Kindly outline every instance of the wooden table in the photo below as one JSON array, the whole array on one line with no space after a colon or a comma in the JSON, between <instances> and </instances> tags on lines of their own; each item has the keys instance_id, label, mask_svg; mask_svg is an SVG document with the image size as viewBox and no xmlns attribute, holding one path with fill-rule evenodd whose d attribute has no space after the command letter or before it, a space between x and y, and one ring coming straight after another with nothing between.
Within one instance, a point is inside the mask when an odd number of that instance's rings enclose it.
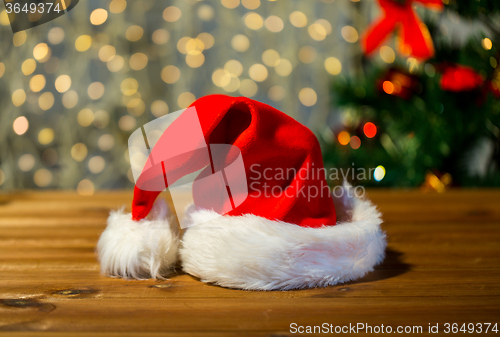
<instances>
[{"instance_id":1,"label":"wooden table","mask_svg":"<svg viewBox=\"0 0 500 337\"><path fill-rule=\"evenodd\" d=\"M389 242L385 262L364 278L352 283L321 289L281 292L260 292L232 290L202 283L181 271L169 280L128 281L100 276L94 249L110 209L130 204L132 192L108 192L86 197L67 192L28 192L0 196L0 331L18 331L23 336L32 331L45 331L47 336L85 335L89 332L99 332L103 336L125 336L137 334L143 336L292 336L290 325L295 322L299 326L330 324L340 327L362 323L375 327L422 326L425 335L429 325L439 324L440 333L444 332L447 323L491 323L500 323L500 190L459 190L438 194L415 191L390 191L372 190L367 194L382 210Z\"/></svg>"}]
</instances>

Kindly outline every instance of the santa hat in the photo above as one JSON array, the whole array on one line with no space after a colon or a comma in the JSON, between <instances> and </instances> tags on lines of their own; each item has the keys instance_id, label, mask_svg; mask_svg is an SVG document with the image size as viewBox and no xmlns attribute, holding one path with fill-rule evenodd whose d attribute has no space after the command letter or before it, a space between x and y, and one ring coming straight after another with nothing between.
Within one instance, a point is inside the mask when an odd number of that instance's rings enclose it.
<instances>
[{"instance_id":1,"label":"santa hat","mask_svg":"<svg viewBox=\"0 0 500 337\"><path fill-rule=\"evenodd\" d=\"M386 244L384 232L380 229L381 215L370 201L357 196L354 189L347 184L336 189L333 195L328 188L319 143L311 131L287 115L265 104L243 97L236 98L220 95L210 95L193 102L206 144L231 144L241 152L249 194L228 212L218 212L200 205L195 201L210 198L210 190L206 185L193 192L195 204L187 209L185 221L189 225L181 237L177 224L162 199L155 201L161 191L148 191L143 188L148 184L136 184L131 214L120 211L111 213L107 226L98 243L98 253L103 273L128 278L161 278L180 261L184 271L205 281L227 287L258 290L290 289L332 285L356 279L363 276L383 260ZM222 168L235 161L233 156L220 156L218 164L213 165L216 158L202 156L194 152L190 155L178 157L174 165L166 165L157 173L143 171L141 178L152 181L169 175L168 183L173 184L178 178L207 166L199 177L207 177L218 167ZM155 156L156 145L150 155Z\"/></svg>"}]
</instances>

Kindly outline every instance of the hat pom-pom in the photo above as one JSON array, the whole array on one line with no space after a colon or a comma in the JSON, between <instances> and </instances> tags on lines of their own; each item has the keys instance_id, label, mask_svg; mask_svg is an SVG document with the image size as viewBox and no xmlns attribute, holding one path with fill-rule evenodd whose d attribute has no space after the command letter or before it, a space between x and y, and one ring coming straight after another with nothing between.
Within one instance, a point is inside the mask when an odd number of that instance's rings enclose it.
<instances>
[{"instance_id":1,"label":"hat pom-pom","mask_svg":"<svg viewBox=\"0 0 500 337\"><path fill-rule=\"evenodd\" d=\"M97 245L97 251L102 273L112 276L137 279L152 278L162 278L173 269L178 259L179 231L176 221L170 220L168 207L163 199L157 199L150 213L149 218L134 222L130 213L124 213L123 209L111 212L107 222L107 227L102 234Z\"/></svg>"}]
</instances>

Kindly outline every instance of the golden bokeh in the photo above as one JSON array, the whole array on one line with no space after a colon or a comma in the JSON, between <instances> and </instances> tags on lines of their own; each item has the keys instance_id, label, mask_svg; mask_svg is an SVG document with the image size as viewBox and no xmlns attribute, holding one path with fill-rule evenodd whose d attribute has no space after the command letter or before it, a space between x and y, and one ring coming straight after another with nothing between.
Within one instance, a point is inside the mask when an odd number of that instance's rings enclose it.
<instances>
[{"instance_id":1,"label":"golden bokeh","mask_svg":"<svg viewBox=\"0 0 500 337\"><path fill-rule=\"evenodd\" d=\"M268 94L269 99L273 101L281 101L286 95L286 91L282 86L276 85L269 89Z\"/></svg>"},{"instance_id":2,"label":"golden bokeh","mask_svg":"<svg viewBox=\"0 0 500 337\"><path fill-rule=\"evenodd\" d=\"M252 97L256 95L258 91L258 86L253 80L249 79L245 79L241 81L239 89L240 94L246 97Z\"/></svg>"},{"instance_id":3,"label":"golden bokeh","mask_svg":"<svg viewBox=\"0 0 500 337\"><path fill-rule=\"evenodd\" d=\"M7 13L6 10L4 10L0 12L0 24L4 26L10 25L10 21Z\"/></svg>"},{"instance_id":4,"label":"golden bokeh","mask_svg":"<svg viewBox=\"0 0 500 337\"><path fill-rule=\"evenodd\" d=\"M237 91L240 87L241 82L240 81L238 77L234 77L232 75L229 81L223 88L226 92L233 92Z\"/></svg>"},{"instance_id":5,"label":"golden bokeh","mask_svg":"<svg viewBox=\"0 0 500 337\"><path fill-rule=\"evenodd\" d=\"M240 34L234 36L231 40L231 45L233 49L239 52L244 52L249 49L250 43L249 38L244 35Z\"/></svg>"},{"instance_id":6,"label":"golden bokeh","mask_svg":"<svg viewBox=\"0 0 500 337\"><path fill-rule=\"evenodd\" d=\"M315 91L311 88L304 88L299 91L299 99L302 104L309 107L315 105L317 101L317 95Z\"/></svg>"},{"instance_id":7,"label":"golden bokeh","mask_svg":"<svg viewBox=\"0 0 500 337\"><path fill-rule=\"evenodd\" d=\"M18 89L14 91L12 95L12 101L15 106L21 106L26 100L26 94L24 90L22 89Z\"/></svg>"},{"instance_id":8,"label":"golden bokeh","mask_svg":"<svg viewBox=\"0 0 500 337\"><path fill-rule=\"evenodd\" d=\"M187 54L188 52L186 48L187 44L192 40L190 37L183 37L179 39L177 43L177 48L179 52L183 54Z\"/></svg>"},{"instance_id":9,"label":"golden bokeh","mask_svg":"<svg viewBox=\"0 0 500 337\"><path fill-rule=\"evenodd\" d=\"M15 33L13 37L13 42L14 46L18 47L24 44L27 38L27 35L25 31L22 31Z\"/></svg>"},{"instance_id":10,"label":"golden bokeh","mask_svg":"<svg viewBox=\"0 0 500 337\"><path fill-rule=\"evenodd\" d=\"M268 71L266 67L264 65L257 63L258 64L253 64L249 69L249 75L251 79L257 82L260 82L265 81L268 75Z\"/></svg>"},{"instance_id":11,"label":"golden bokeh","mask_svg":"<svg viewBox=\"0 0 500 337\"><path fill-rule=\"evenodd\" d=\"M214 19L215 13L214 9L212 6L208 5L205 4L198 7L197 15L199 19L203 21L208 22Z\"/></svg>"},{"instance_id":12,"label":"golden bokeh","mask_svg":"<svg viewBox=\"0 0 500 337\"><path fill-rule=\"evenodd\" d=\"M130 114L136 117L140 116L144 113L146 108L145 104L143 100L139 98L135 98L131 100L130 100L127 105L127 109Z\"/></svg>"},{"instance_id":13,"label":"golden bokeh","mask_svg":"<svg viewBox=\"0 0 500 337\"><path fill-rule=\"evenodd\" d=\"M99 156L95 156L91 158L88 163L88 167L91 172L95 174L97 174L103 171L105 167L106 163L103 157Z\"/></svg>"},{"instance_id":14,"label":"golden bokeh","mask_svg":"<svg viewBox=\"0 0 500 337\"><path fill-rule=\"evenodd\" d=\"M319 19L315 21L315 24L318 24L322 26L325 30L327 35L331 34L332 30L332 26L331 26L330 22L324 19Z\"/></svg>"},{"instance_id":15,"label":"golden bokeh","mask_svg":"<svg viewBox=\"0 0 500 337\"><path fill-rule=\"evenodd\" d=\"M221 0L221 4L225 7L231 9L233 9L239 6L240 2L240 0Z\"/></svg>"},{"instance_id":16,"label":"golden bokeh","mask_svg":"<svg viewBox=\"0 0 500 337\"><path fill-rule=\"evenodd\" d=\"M94 183L88 179L84 179L78 183L77 187L77 191L78 195L85 196L91 196L94 194L95 190Z\"/></svg>"},{"instance_id":17,"label":"golden bokeh","mask_svg":"<svg viewBox=\"0 0 500 337\"><path fill-rule=\"evenodd\" d=\"M132 78L126 78L128 79L124 79L121 83L121 90L124 95L128 96L132 95L137 92L139 85L136 79Z\"/></svg>"},{"instance_id":18,"label":"golden bokeh","mask_svg":"<svg viewBox=\"0 0 500 337\"><path fill-rule=\"evenodd\" d=\"M35 173L33 177L34 182L37 186L42 187L46 187L52 183L53 177L52 173L49 170L45 169L40 169L35 172Z\"/></svg>"},{"instance_id":19,"label":"golden bokeh","mask_svg":"<svg viewBox=\"0 0 500 337\"><path fill-rule=\"evenodd\" d=\"M41 74L39 74L32 77L29 82L29 86L32 92L39 92L45 88L46 82L45 76Z\"/></svg>"},{"instance_id":20,"label":"golden bokeh","mask_svg":"<svg viewBox=\"0 0 500 337\"><path fill-rule=\"evenodd\" d=\"M162 80L168 84L172 84L178 81L180 77L180 69L173 65L168 65L162 69L161 76Z\"/></svg>"},{"instance_id":21,"label":"golden bokeh","mask_svg":"<svg viewBox=\"0 0 500 337\"><path fill-rule=\"evenodd\" d=\"M55 27L51 29L50 29L48 33L48 39L50 43L55 45L59 44L63 41L65 36L65 32L63 28L59 27Z\"/></svg>"},{"instance_id":22,"label":"golden bokeh","mask_svg":"<svg viewBox=\"0 0 500 337\"><path fill-rule=\"evenodd\" d=\"M80 111L77 116L77 120L80 125L84 127L90 126L94 120L94 115L92 110L87 108L85 108Z\"/></svg>"},{"instance_id":23,"label":"golden bokeh","mask_svg":"<svg viewBox=\"0 0 500 337\"><path fill-rule=\"evenodd\" d=\"M290 61L286 59L282 58L278 61L278 62L276 66L274 67L277 74L281 76L287 76L292 72L293 68L293 67Z\"/></svg>"},{"instance_id":24,"label":"golden bokeh","mask_svg":"<svg viewBox=\"0 0 500 337\"><path fill-rule=\"evenodd\" d=\"M63 93L69 90L72 84L71 79L68 75L61 75L56 79L55 83L55 87L58 92Z\"/></svg>"},{"instance_id":25,"label":"golden bokeh","mask_svg":"<svg viewBox=\"0 0 500 337\"><path fill-rule=\"evenodd\" d=\"M181 11L178 7L174 6L170 6L166 8L163 13L163 19L168 22L174 22L178 20L181 16L182 15Z\"/></svg>"},{"instance_id":26,"label":"golden bokeh","mask_svg":"<svg viewBox=\"0 0 500 337\"><path fill-rule=\"evenodd\" d=\"M169 113L169 109L168 105L165 101L161 100L156 100L152 102L151 107L151 113L157 118L165 115Z\"/></svg>"},{"instance_id":27,"label":"golden bokeh","mask_svg":"<svg viewBox=\"0 0 500 337\"><path fill-rule=\"evenodd\" d=\"M116 48L110 45L103 45L99 50L98 56L101 61L103 62L107 62L111 60L116 54Z\"/></svg>"},{"instance_id":28,"label":"golden bokeh","mask_svg":"<svg viewBox=\"0 0 500 337\"><path fill-rule=\"evenodd\" d=\"M346 131L341 131L338 135L337 139L341 145L346 145L350 143L351 138L350 134Z\"/></svg>"},{"instance_id":29,"label":"golden bokeh","mask_svg":"<svg viewBox=\"0 0 500 337\"><path fill-rule=\"evenodd\" d=\"M265 65L272 67L276 66L279 62L280 61L280 57L279 53L275 50L271 49L267 49L269 50L264 51L262 55L262 59Z\"/></svg>"},{"instance_id":30,"label":"golden bokeh","mask_svg":"<svg viewBox=\"0 0 500 337\"><path fill-rule=\"evenodd\" d=\"M27 131L29 127L29 123L26 117L25 116L21 116L17 118L16 118L13 123L13 129L16 134L21 135L22 135L27 132Z\"/></svg>"},{"instance_id":31,"label":"golden bokeh","mask_svg":"<svg viewBox=\"0 0 500 337\"><path fill-rule=\"evenodd\" d=\"M98 140L98 146L100 150L106 152L110 150L114 147L115 141L113 135L109 134L105 134L101 136L100 136Z\"/></svg>"},{"instance_id":32,"label":"golden bokeh","mask_svg":"<svg viewBox=\"0 0 500 337\"><path fill-rule=\"evenodd\" d=\"M190 53L186 55L186 63L189 67L193 68L197 68L204 64L205 59L204 55L202 53L196 54L192 54Z\"/></svg>"},{"instance_id":33,"label":"golden bokeh","mask_svg":"<svg viewBox=\"0 0 500 337\"><path fill-rule=\"evenodd\" d=\"M46 92L39 96L38 103L40 108L45 111L50 109L53 106L54 102L54 97L52 93L50 92Z\"/></svg>"},{"instance_id":34,"label":"golden bokeh","mask_svg":"<svg viewBox=\"0 0 500 337\"><path fill-rule=\"evenodd\" d=\"M30 59L25 60L22 64L21 68L24 75L31 75L36 69L36 65L37 65L35 60L30 58ZM1 78L1 73L0 76Z\"/></svg>"},{"instance_id":35,"label":"golden bokeh","mask_svg":"<svg viewBox=\"0 0 500 337\"><path fill-rule=\"evenodd\" d=\"M177 101L179 107L182 108L186 108L197 99L196 98L193 93L188 92L184 92L179 95Z\"/></svg>"},{"instance_id":36,"label":"golden bokeh","mask_svg":"<svg viewBox=\"0 0 500 337\"><path fill-rule=\"evenodd\" d=\"M304 27L306 26L308 21L306 15L303 13L299 11L295 11L290 14L289 19L292 25L299 28Z\"/></svg>"},{"instance_id":37,"label":"golden bokeh","mask_svg":"<svg viewBox=\"0 0 500 337\"><path fill-rule=\"evenodd\" d=\"M115 13L115 14L123 12L126 8L127 4L126 0L114 0L109 4L109 8L110 12Z\"/></svg>"},{"instance_id":38,"label":"golden bokeh","mask_svg":"<svg viewBox=\"0 0 500 337\"><path fill-rule=\"evenodd\" d=\"M152 35L152 40L154 43L159 45L164 44L168 42L170 38L170 34L167 30L163 29L158 29L154 31Z\"/></svg>"},{"instance_id":39,"label":"golden bokeh","mask_svg":"<svg viewBox=\"0 0 500 337\"><path fill-rule=\"evenodd\" d=\"M317 52L315 48L311 46L303 46L299 51L299 55L298 53L299 59L300 61L306 64L307 64L313 63L317 56Z\"/></svg>"},{"instance_id":40,"label":"golden bokeh","mask_svg":"<svg viewBox=\"0 0 500 337\"><path fill-rule=\"evenodd\" d=\"M256 9L261 5L260 0L241 0L242 5L246 8L252 10Z\"/></svg>"},{"instance_id":41,"label":"golden bokeh","mask_svg":"<svg viewBox=\"0 0 500 337\"><path fill-rule=\"evenodd\" d=\"M354 27L350 26L344 26L341 30L341 34L345 41L349 42L350 43L355 43L357 42L359 37L358 34L357 30Z\"/></svg>"},{"instance_id":42,"label":"golden bokeh","mask_svg":"<svg viewBox=\"0 0 500 337\"><path fill-rule=\"evenodd\" d=\"M53 129L49 128L45 128L41 130L38 135L38 140L40 144L45 145L50 144L54 139L55 134Z\"/></svg>"},{"instance_id":43,"label":"golden bokeh","mask_svg":"<svg viewBox=\"0 0 500 337\"><path fill-rule=\"evenodd\" d=\"M201 40L196 38L197 39L190 39L186 41L185 47L185 51L187 54L196 55L200 54L205 48L204 44Z\"/></svg>"},{"instance_id":44,"label":"golden bokeh","mask_svg":"<svg viewBox=\"0 0 500 337\"><path fill-rule=\"evenodd\" d=\"M3 62L0 62L0 78L4 75L5 71L5 66Z\"/></svg>"},{"instance_id":45,"label":"golden bokeh","mask_svg":"<svg viewBox=\"0 0 500 337\"><path fill-rule=\"evenodd\" d=\"M117 72L124 68L125 62L125 61L123 57L119 55L115 55L112 59L107 62L107 66L108 70L112 72Z\"/></svg>"},{"instance_id":46,"label":"golden bokeh","mask_svg":"<svg viewBox=\"0 0 500 337\"><path fill-rule=\"evenodd\" d=\"M219 87L223 87L229 84L232 78L231 74L224 69L219 68L214 71L212 75L212 80L215 85Z\"/></svg>"},{"instance_id":47,"label":"golden bokeh","mask_svg":"<svg viewBox=\"0 0 500 337\"><path fill-rule=\"evenodd\" d=\"M108 126L110 120L110 116L108 112L104 110L99 110L94 113L94 122L93 120L94 126L95 126L100 129L103 129Z\"/></svg>"},{"instance_id":48,"label":"golden bokeh","mask_svg":"<svg viewBox=\"0 0 500 337\"><path fill-rule=\"evenodd\" d=\"M341 72L342 68L342 64L341 63L337 58L333 57L328 57L325 61L325 68L329 74L330 73L332 75L337 75Z\"/></svg>"},{"instance_id":49,"label":"golden bokeh","mask_svg":"<svg viewBox=\"0 0 500 337\"><path fill-rule=\"evenodd\" d=\"M394 51L391 47L387 46L382 46L380 49L380 56L381 58L384 62L389 64L394 62L396 56Z\"/></svg>"},{"instance_id":50,"label":"golden bokeh","mask_svg":"<svg viewBox=\"0 0 500 337\"><path fill-rule=\"evenodd\" d=\"M89 97L93 100L97 100L101 98L104 94L105 90L104 84L100 82L92 82L88 87L87 92Z\"/></svg>"},{"instance_id":51,"label":"golden bokeh","mask_svg":"<svg viewBox=\"0 0 500 337\"><path fill-rule=\"evenodd\" d=\"M213 36L209 33L205 32L198 34L197 39L199 40L203 43L204 47L204 49L210 49L214 44L215 40Z\"/></svg>"},{"instance_id":52,"label":"golden bokeh","mask_svg":"<svg viewBox=\"0 0 500 337\"><path fill-rule=\"evenodd\" d=\"M83 52L87 50L91 47L92 42L92 38L88 35L80 35L75 41L75 49L80 52Z\"/></svg>"},{"instance_id":53,"label":"golden bokeh","mask_svg":"<svg viewBox=\"0 0 500 337\"><path fill-rule=\"evenodd\" d=\"M45 43L39 43L34 47L33 51L33 55L35 59L41 63L45 62L49 59L51 55L51 51L47 44Z\"/></svg>"},{"instance_id":54,"label":"golden bokeh","mask_svg":"<svg viewBox=\"0 0 500 337\"><path fill-rule=\"evenodd\" d=\"M105 9L101 8L98 8L93 11L90 16L90 21L92 25L100 25L104 23L107 19L108 17L108 13Z\"/></svg>"},{"instance_id":55,"label":"golden bokeh","mask_svg":"<svg viewBox=\"0 0 500 337\"><path fill-rule=\"evenodd\" d=\"M277 16L271 15L273 16L269 16L265 21L265 25L268 30L272 32L279 32L283 30L284 26L282 19Z\"/></svg>"},{"instance_id":56,"label":"golden bokeh","mask_svg":"<svg viewBox=\"0 0 500 337\"><path fill-rule=\"evenodd\" d=\"M230 74L235 77L237 77L241 75L243 71L243 65L238 61L233 59L226 62L224 66L224 70L225 70Z\"/></svg>"},{"instance_id":57,"label":"golden bokeh","mask_svg":"<svg viewBox=\"0 0 500 337\"><path fill-rule=\"evenodd\" d=\"M71 156L74 160L78 162L82 162L87 157L88 151L88 150L85 144L81 143L76 143L71 149Z\"/></svg>"},{"instance_id":58,"label":"golden bokeh","mask_svg":"<svg viewBox=\"0 0 500 337\"><path fill-rule=\"evenodd\" d=\"M244 22L247 27L253 30L257 30L261 28L262 27L264 23L262 17L258 14L254 12L248 12L244 17Z\"/></svg>"},{"instance_id":59,"label":"golden bokeh","mask_svg":"<svg viewBox=\"0 0 500 337\"><path fill-rule=\"evenodd\" d=\"M144 33L144 32L143 28L137 25L132 25L126 30L125 35L126 39L132 42L133 42L137 41L141 39Z\"/></svg>"},{"instance_id":60,"label":"golden bokeh","mask_svg":"<svg viewBox=\"0 0 500 337\"><path fill-rule=\"evenodd\" d=\"M34 156L31 154L23 154L25 155L20 156L18 160L18 165L21 171L27 172L33 169L34 166L36 162Z\"/></svg>"},{"instance_id":61,"label":"golden bokeh","mask_svg":"<svg viewBox=\"0 0 500 337\"><path fill-rule=\"evenodd\" d=\"M62 102L65 107L69 109L75 107L78 102L79 98L77 92L73 90L72 90L65 92L62 98Z\"/></svg>"},{"instance_id":62,"label":"golden bokeh","mask_svg":"<svg viewBox=\"0 0 500 337\"><path fill-rule=\"evenodd\" d=\"M487 50L491 50L493 45L492 46L492 42L491 39L487 38L485 38L481 40L481 43L484 49Z\"/></svg>"},{"instance_id":63,"label":"golden bokeh","mask_svg":"<svg viewBox=\"0 0 500 337\"><path fill-rule=\"evenodd\" d=\"M309 26L308 31L311 38L317 41L321 41L325 39L327 35L327 31L323 25L317 23L313 23L313 24Z\"/></svg>"},{"instance_id":64,"label":"golden bokeh","mask_svg":"<svg viewBox=\"0 0 500 337\"><path fill-rule=\"evenodd\" d=\"M134 70L139 70L143 69L147 66L148 62L148 56L143 53L135 53L130 57L129 62L130 68Z\"/></svg>"},{"instance_id":65,"label":"golden bokeh","mask_svg":"<svg viewBox=\"0 0 500 337\"><path fill-rule=\"evenodd\" d=\"M124 131L129 131L133 129L136 125L136 120L133 116L127 115L125 115L119 119L118 124L119 128Z\"/></svg>"}]
</instances>

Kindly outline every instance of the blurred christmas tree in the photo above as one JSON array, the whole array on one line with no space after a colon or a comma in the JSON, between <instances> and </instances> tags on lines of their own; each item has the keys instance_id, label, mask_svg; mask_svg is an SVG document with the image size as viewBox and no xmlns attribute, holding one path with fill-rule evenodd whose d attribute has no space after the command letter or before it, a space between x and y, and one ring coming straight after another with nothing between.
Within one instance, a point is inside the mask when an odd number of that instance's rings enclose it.
<instances>
[{"instance_id":1,"label":"blurred christmas tree","mask_svg":"<svg viewBox=\"0 0 500 337\"><path fill-rule=\"evenodd\" d=\"M332 88L334 105L342 109L342 120L339 127L333 127L334 140L325 145L325 165L345 168L362 165L366 168L376 168L370 180L361 182L366 185L387 186L422 186L440 191L451 185L463 186L480 185L485 186L500 185L500 69L499 65L500 26L498 18L500 2L493 0L419 0L419 4L428 8L420 8L427 26L422 23L413 8L417 1L407 0L378 0L384 14L367 29L362 44L365 55L361 58L359 75L355 78L338 78ZM450 38L449 29L441 24L442 19L450 19L456 23L455 29L460 30L463 26L478 23L485 28L462 44ZM399 33L394 42L398 50L398 58L390 45L381 45L394 30ZM429 14L429 7L439 10L440 14ZM376 51L384 62L370 57Z\"/></svg>"}]
</instances>

